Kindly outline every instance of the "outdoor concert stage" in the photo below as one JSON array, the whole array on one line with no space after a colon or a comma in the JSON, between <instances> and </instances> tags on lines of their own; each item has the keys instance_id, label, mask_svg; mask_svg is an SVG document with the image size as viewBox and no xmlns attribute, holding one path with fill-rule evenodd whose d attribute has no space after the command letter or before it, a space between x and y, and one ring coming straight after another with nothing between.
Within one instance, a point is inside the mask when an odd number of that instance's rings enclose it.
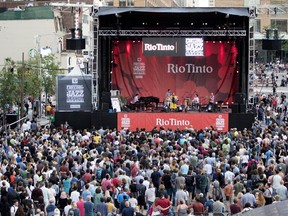
<instances>
[{"instance_id":1,"label":"outdoor concert stage","mask_svg":"<svg viewBox=\"0 0 288 216\"><path fill-rule=\"evenodd\" d=\"M75 128L105 127L116 128L126 127L133 130L137 127L150 130L155 126L163 126L167 128L183 128L192 126L197 129L213 126L221 131L226 131L231 127L240 129L251 126L254 118L239 107L244 107L247 102L246 95L248 95L249 35L249 18L250 12L248 8L172 8L100 7L95 14L95 20L98 24L94 34L94 44L98 45L94 52L94 69L92 75L92 88L87 88L88 79L80 77L76 79L71 78L63 80L61 85L59 107L56 113L56 126L66 121ZM215 101L235 106L232 113L224 112L215 113L201 112L174 112L126 112L108 113L108 110L114 110L110 91L119 91L120 102L132 100L137 92L140 97L156 97L160 102L164 102L167 89L176 94L179 100L178 104L183 105L186 98L194 99L195 94L199 94L200 104L208 104L210 92L215 94Z\"/></svg>"}]
</instances>

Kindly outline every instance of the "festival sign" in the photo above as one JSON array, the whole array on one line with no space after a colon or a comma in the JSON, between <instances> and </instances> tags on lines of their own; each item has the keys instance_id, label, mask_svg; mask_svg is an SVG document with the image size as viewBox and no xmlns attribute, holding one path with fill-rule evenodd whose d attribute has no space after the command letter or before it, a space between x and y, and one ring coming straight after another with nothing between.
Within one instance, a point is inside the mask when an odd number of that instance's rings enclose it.
<instances>
[{"instance_id":1,"label":"festival sign","mask_svg":"<svg viewBox=\"0 0 288 216\"><path fill-rule=\"evenodd\" d=\"M59 75L57 78L57 111L91 111L91 90L92 86L91 77L90 75L80 76L69 76Z\"/></svg>"}]
</instances>

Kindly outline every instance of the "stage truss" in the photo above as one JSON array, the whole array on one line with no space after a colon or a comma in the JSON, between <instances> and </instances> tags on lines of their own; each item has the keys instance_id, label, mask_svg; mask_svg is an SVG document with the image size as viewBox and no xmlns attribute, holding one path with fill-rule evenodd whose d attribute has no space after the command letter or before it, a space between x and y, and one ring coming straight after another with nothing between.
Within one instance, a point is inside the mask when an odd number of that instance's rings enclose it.
<instances>
[{"instance_id":1,"label":"stage truss","mask_svg":"<svg viewBox=\"0 0 288 216\"><path fill-rule=\"evenodd\" d=\"M247 33L246 34L246 30L177 30L174 29L172 30L167 29L169 30L98 30L98 35L101 36L135 36L139 37L152 36L177 36L181 37L181 36L185 37L189 36L194 37L216 36L245 37Z\"/></svg>"}]
</instances>

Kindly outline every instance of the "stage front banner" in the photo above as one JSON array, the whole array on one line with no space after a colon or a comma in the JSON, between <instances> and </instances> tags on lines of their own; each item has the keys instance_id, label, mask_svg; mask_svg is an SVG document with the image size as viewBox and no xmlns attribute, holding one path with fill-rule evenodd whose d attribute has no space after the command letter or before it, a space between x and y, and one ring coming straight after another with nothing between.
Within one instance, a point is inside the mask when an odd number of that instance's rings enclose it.
<instances>
[{"instance_id":1,"label":"stage front banner","mask_svg":"<svg viewBox=\"0 0 288 216\"><path fill-rule=\"evenodd\" d=\"M218 130L224 132L228 131L228 113L122 113L117 113L118 130L121 130L121 128L125 128L133 131L137 128L142 129L140 128L145 128L147 131L152 130L155 126L160 127L162 126L166 129L170 128L174 130L178 128L181 129L190 128L191 126L195 129L203 129L212 126Z\"/></svg>"},{"instance_id":2,"label":"stage front banner","mask_svg":"<svg viewBox=\"0 0 288 216\"><path fill-rule=\"evenodd\" d=\"M121 93L121 97L125 98L130 102L137 92L140 97L154 96L163 101L168 88L179 97L179 103L183 105L185 98L193 98L197 93L202 104L207 103L210 93L213 92L215 96L215 101L219 101L230 102L234 101L234 95L238 91L239 79L238 62L237 58L238 54L238 47L234 42L226 41L203 41L203 47L200 52L203 52L203 56L174 56L178 54L173 53L169 56L169 52L165 52L165 56L160 56L159 52L152 52L155 46L152 46L151 53L145 54L143 45L143 41L122 40L118 41L113 41L112 56L112 75L111 86L112 90L119 90ZM176 43L171 47L176 47L177 43Z\"/></svg>"}]
</instances>

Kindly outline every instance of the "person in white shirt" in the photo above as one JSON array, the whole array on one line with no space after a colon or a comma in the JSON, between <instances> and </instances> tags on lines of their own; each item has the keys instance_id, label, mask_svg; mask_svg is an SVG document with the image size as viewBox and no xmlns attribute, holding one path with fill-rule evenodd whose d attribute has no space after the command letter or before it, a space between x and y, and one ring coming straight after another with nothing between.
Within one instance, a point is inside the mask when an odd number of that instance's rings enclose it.
<instances>
[{"instance_id":1,"label":"person in white shirt","mask_svg":"<svg viewBox=\"0 0 288 216\"><path fill-rule=\"evenodd\" d=\"M149 187L150 183L150 181L148 181L148 177L144 177L143 185L146 187L146 191Z\"/></svg>"},{"instance_id":2,"label":"person in white shirt","mask_svg":"<svg viewBox=\"0 0 288 216\"><path fill-rule=\"evenodd\" d=\"M15 200L13 206L11 206L10 210L10 214L11 216L15 216L16 212L17 212L19 203L18 200Z\"/></svg>"},{"instance_id":3,"label":"person in white shirt","mask_svg":"<svg viewBox=\"0 0 288 216\"><path fill-rule=\"evenodd\" d=\"M282 178L279 174L279 170L276 170L276 173L273 177L272 175L271 184L274 189L277 189L282 186L281 185Z\"/></svg>"},{"instance_id":4,"label":"person in white shirt","mask_svg":"<svg viewBox=\"0 0 288 216\"><path fill-rule=\"evenodd\" d=\"M150 208L154 202L156 198L156 189L153 184L154 183L150 183L149 187L145 192L145 198L146 202L148 205L148 209L150 209Z\"/></svg>"},{"instance_id":5,"label":"person in white shirt","mask_svg":"<svg viewBox=\"0 0 288 216\"><path fill-rule=\"evenodd\" d=\"M42 190L44 203L45 205L45 210L46 208L47 207L49 203L49 198L48 200L49 195L49 191L47 187L46 187L44 182L42 182L41 185L42 185L40 189Z\"/></svg>"},{"instance_id":6,"label":"person in white shirt","mask_svg":"<svg viewBox=\"0 0 288 216\"><path fill-rule=\"evenodd\" d=\"M72 190L70 197L72 201L72 202L76 202L76 204L79 200L80 194L77 190L77 188L73 188L73 192Z\"/></svg>"},{"instance_id":7,"label":"person in white shirt","mask_svg":"<svg viewBox=\"0 0 288 216\"><path fill-rule=\"evenodd\" d=\"M128 201L129 202L131 207L135 209L135 208L138 204L138 202L136 198L135 198L133 193L131 193L130 198Z\"/></svg>"},{"instance_id":8,"label":"person in white shirt","mask_svg":"<svg viewBox=\"0 0 288 216\"><path fill-rule=\"evenodd\" d=\"M67 216L68 216L68 213L69 211L72 207L71 203L71 199L68 199L67 205L64 207L64 215Z\"/></svg>"},{"instance_id":9,"label":"person in white shirt","mask_svg":"<svg viewBox=\"0 0 288 216\"><path fill-rule=\"evenodd\" d=\"M225 177L225 184L227 185L229 180L232 181L234 180L235 174L231 171L231 167L227 168L227 172L226 170L224 177Z\"/></svg>"}]
</instances>

